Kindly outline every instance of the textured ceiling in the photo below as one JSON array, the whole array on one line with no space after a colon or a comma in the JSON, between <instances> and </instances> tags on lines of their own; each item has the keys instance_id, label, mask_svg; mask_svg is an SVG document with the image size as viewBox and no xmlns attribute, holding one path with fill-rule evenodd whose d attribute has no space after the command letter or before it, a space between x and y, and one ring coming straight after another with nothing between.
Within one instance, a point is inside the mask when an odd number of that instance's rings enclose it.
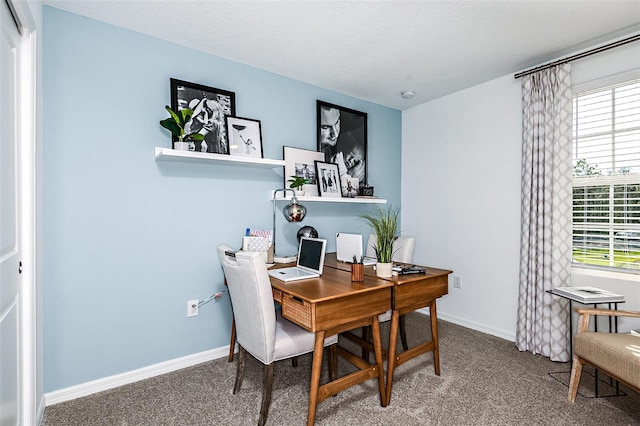
<instances>
[{"instance_id":1,"label":"textured ceiling","mask_svg":"<svg viewBox=\"0 0 640 426\"><path fill-rule=\"evenodd\" d=\"M640 32L640 0L622 1L611 0L591 1L574 0L558 1L456 1L452 0L408 1L299 1L83 0L44 0L45 4L292 78L401 110L462 89L537 65L603 42ZM406 90L416 91L415 99L401 99L400 93ZM638 48L640 66L640 42Z\"/></svg>"}]
</instances>

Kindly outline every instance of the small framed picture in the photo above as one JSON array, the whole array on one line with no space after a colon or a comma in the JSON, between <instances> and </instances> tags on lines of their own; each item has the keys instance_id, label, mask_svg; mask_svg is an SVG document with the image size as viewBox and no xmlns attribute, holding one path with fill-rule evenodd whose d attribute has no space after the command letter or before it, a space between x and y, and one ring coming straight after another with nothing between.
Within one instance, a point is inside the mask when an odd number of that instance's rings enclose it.
<instances>
[{"instance_id":1,"label":"small framed picture","mask_svg":"<svg viewBox=\"0 0 640 426\"><path fill-rule=\"evenodd\" d=\"M341 198L342 194L340 178L339 172L337 164L319 161L315 161L315 166L317 178L317 186L320 196L325 197L336 197Z\"/></svg>"},{"instance_id":2,"label":"small framed picture","mask_svg":"<svg viewBox=\"0 0 640 426\"><path fill-rule=\"evenodd\" d=\"M188 108L194 111L191 119L185 126L185 133L199 132L205 136L203 141L194 143L189 147L191 151L225 154L229 154L228 140L225 122L225 116L235 116L235 93L228 91L175 79L170 79L172 110L177 111ZM173 143L177 142L177 138L173 137Z\"/></svg>"},{"instance_id":3,"label":"small framed picture","mask_svg":"<svg viewBox=\"0 0 640 426\"><path fill-rule=\"evenodd\" d=\"M348 177L345 179L346 183L342 181L342 193L343 197L353 198L358 195L359 187L359 179L357 178Z\"/></svg>"},{"instance_id":4,"label":"small framed picture","mask_svg":"<svg viewBox=\"0 0 640 426\"><path fill-rule=\"evenodd\" d=\"M263 154L261 135L261 124L259 120L230 116L226 116L226 124L227 134L229 138L229 154L233 156L238 156L262 158Z\"/></svg>"},{"instance_id":5,"label":"small framed picture","mask_svg":"<svg viewBox=\"0 0 640 426\"><path fill-rule=\"evenodd\" d=\"M318 196L316 168L315 167L315 161L325 161L325 155L321 152L285 146L283 148L283 158L285 162L284 181L285 188L289 188L287 182L292 176L302 177L309 180L309 184L302 186L306 196Z\"/></svg>"}]
</instances>

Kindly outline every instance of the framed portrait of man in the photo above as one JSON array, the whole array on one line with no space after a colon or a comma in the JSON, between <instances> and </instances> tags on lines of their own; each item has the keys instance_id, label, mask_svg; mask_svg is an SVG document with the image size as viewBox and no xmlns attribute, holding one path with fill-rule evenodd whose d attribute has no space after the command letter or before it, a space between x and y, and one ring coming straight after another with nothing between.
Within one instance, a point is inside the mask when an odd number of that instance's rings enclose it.
<instances>
[{"instance_id":1,"label":"framed portrait of man","mask_svg":"<svg viewBox=\"0 0 640 426\"><path fill-rule=\"evenodd\" d=\"M367 181L367 114L362 112L317 100L317 149L325 154L326 161L337 165L342 184L342 196L349 196L349 182L354 183L354 179L358 179L359 187L365 186Z\"/></svg>"},{"instance_id":2,"label":"framed portrait of man","mask_svg":"<svg viewBox=\"0 0 640 426\"><path fill-rule=\"evenodd\" d=\"M197 132L205 136L203 141L194 143L189 147L190 151L224 154L229 154L229 141L226 126L225 116L235 116L235 93L233 92L170 78L172 110L177 111L188 108L194 111L191 120L185 124L185 133ZM173 143L178 140L174 137Z\"/></svg>"}]
</instances>

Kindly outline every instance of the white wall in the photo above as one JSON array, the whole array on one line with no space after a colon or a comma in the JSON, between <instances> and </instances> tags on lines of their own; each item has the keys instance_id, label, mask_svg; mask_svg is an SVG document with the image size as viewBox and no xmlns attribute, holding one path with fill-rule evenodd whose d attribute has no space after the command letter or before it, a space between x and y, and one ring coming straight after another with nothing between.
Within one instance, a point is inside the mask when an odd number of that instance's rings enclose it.
<instances>
[{"instance_id":1,"label":"white wall","mask_svg":"<svg viewBox=\"0 0 640 426\"><path fill-rule=\"evenodd\" d=\"M432 266L451 269L461 278L461 288L456 290L450 282L449 294L438 301L439 316L443 319L515 341L519 277L521 127L521 82L508 75L403 111L402 198L403 202L402 221L405 232L415 233L418 239L414 261ZM640 43L634 44L572 63L574 87L586 88L593 84L627 78L640 70ZM592 285L625 294L626 303L619 309L640 310L640 275L616 274L574 268L571 285ZM637 321L622 320L620 330L640 327Z\"/></svg>"},{"instance_id":2,"label":"white wall","mask_svg":"<svg viewBox=\"0 0 640 426\"><path fill-rule=\"evenodd\" d=\"M510 75L449 95L416 107L403 111L402 190L402 221L404 230L417 233L415 262L453 270L461 279L461 289L456 289L450 284L449 293L438 302L439 316L444 319L509 339L514 341L518 291L519 249L521 122L520 83Z\"/></svg>"}]
</instances>

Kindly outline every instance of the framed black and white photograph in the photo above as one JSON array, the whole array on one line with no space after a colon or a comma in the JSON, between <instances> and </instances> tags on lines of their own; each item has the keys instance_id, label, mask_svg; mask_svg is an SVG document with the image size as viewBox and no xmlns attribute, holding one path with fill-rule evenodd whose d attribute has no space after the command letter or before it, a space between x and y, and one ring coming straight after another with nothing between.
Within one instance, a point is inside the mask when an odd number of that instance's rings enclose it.
<instances>
[{"instance_id":1,"label":"framed black and white photograph","mask_svg":"<svg viewBox=\"0 0 640 426\"><path fill-rule=\"evenodd\" d=\"M325 157L323 153L316 151L284 146L283 149L283 158L285 162L284 179L284 184L287 189L289 186L287 182L292 176L302 177L308 179L309 183L302 188L305 192L305 196L318 196L316 169L315 168L315 161L325 161Z\"/></svg>"},{"instance_id":2,"label":"framed black and white photograph","mask_svg":"<svg viewBox=\"0 0 640 426\"><path fill-rule=\"evenodd\" d=\"M343 185L342 191L345 195L348 191L347 184L350 178L358 178L359 188L367 184L367 115L368 114L318 100L317 105L317 149L325 154L326 162L338 164Z\"/></svg>"},{"instance_id":3,"label":"framed black and white photograph","mask_svg":"<svg viewBox=\"0 0 640 426\"><path fill-rule=\"evenodd\" d=\"M229 141L229 154L233 156L238 156L262 158L263 154L261 134L261 124L259 120L230 116L226 116L226 128Z\"/></svg>"},{"instance_id":4,"label":"framed black and white photograph","mask_svg":"<svg viewBox=\"0 0 640 426\"><path fill-rule=\"evenodd\" d=\"M194 111L191 119L185 126L185 133L197 132L205 136L203 141L194 143L189 147L191 151L225 154L229 154L228 140L225 122L225 116L235 116L235 93L228 91L171 78L171 95L172 109L176 111L188 108ZM173 137L173 143L177 142L177 138Z\"/></svg>"},{"instance_id":5,"label":"framed black and white photograph","mask_svg":"<svg viewBox=\"0 0 640 426\"><path fill-rule=\"evenodd\" d=\"M315 161L315 166L317 178L317 184L319 195L322 197L335 197L342 198L341 181L337 164L319 161Z\"/></svg>"}]
</instances>

